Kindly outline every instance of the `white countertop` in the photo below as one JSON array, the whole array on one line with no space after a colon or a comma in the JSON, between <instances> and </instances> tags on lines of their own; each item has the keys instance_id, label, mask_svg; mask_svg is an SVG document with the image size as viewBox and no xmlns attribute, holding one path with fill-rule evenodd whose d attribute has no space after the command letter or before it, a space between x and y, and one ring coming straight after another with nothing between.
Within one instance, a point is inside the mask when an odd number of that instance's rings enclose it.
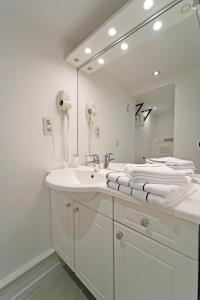
<instances>
[{"instance_id":1,"label":"white countertop","mask_svg":"<svg viewBox=\"0 0 200 300\"><path fill-rule=\"evenodd\" d=\"M80 167L77 169L69 168L65 169L61 169L49 171L45 179L46 185L51 189L59 191L74 192L99 192L116 197L135 204L145 207L149 207L158 211L198 224L200 224L200 185L195 184L196 192L188 198L180 203L176 206L171 208L164 208L157 206L153 206L150 204L145 204L141 202L135 198L111 189L107 187L106 182L96 182L91 184L83 183L78 182L74 174L75 170L81 170L93 171L93 168ZM98 173L104 175L111 170L102 170Z\"/></svg>"}]
</instances>

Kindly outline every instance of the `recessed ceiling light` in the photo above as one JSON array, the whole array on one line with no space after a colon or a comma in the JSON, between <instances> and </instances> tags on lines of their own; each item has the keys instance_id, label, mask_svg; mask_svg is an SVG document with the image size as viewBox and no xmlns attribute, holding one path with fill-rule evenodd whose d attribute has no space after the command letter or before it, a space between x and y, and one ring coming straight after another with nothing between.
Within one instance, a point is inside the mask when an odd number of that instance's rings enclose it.
<instances>
[{"instance_id":1,"label":"recessed ceiling light","mask_svg":"<svg viewBox=\"0 0 200 300\"><path fill-rule=\"evenodd\" d=\"M103 63L104 65L104 59L100 58L99 60L98 58L98 63L102 65Z\"/></svg>"},{"instance_id":2,"label":"recessed ceiling light","mask_svg":"<svg viewBox=\"0 0 200 300\"><path fill-rule=\"evenodd\" d=\"M124 42L121 44L121 49L123 50L127 50L128 48L128 44Z\"/></svg>"},{"instance_id":3,"label":"recessed ceiling light","mask_svg":"<svg viewBox=\"0 0 200 300\"><path fill-rule=\"evenodd\" d=\"M110 28L108 32L109 35L112 36L116 35L117 31L115 28Z\"/></svg>"},{"instance_id":4,"label":"recessed ceiling light","mask_svg":"<svg viewBox=\"0 0 200 300\"><path fill-rule=\"evenodd\" d=\"M154 3L154 1L152 0L145 0L143 6L144 9L147 10L151 9L153 7Z\"/></svg>"},{"instance_id":5,"label":"recessed ceiling light","mask_svg":"<svg viewBox=\"0 0 200 300\"><path fill-rule=\"evenodd\" d=\"M156 111L157 109L157 107L155 107L152 109Z\"/></svg>"},{"instance_id":6,"label":"recessed ceiling light","mask_svg":"<svg viewBox=\"0 0 200 300\"><path fill-rule=\"evenodd\" d=\"M151 74L156 77L159 75L160 75L160 71L158 70L155 71Z\"/></svg>"},{"instance_id":7,"label":"recessed ceiling light","mask_svg":"<svg viewBox=\"0 0 200 300\"><path fill-rule=\"evenodd\" d=\"M156 21L153 26L153 30L155 31L159 31L162 27L162 23L159 19L159 21Z\"/></svg>"},{"instance_id":8,"label":"recessed ceiling light","mask_svg":"<svg viewBox=\"0 0 200 300\"><path fill-rule=\"evenodd\" d=\"M185 4L181 9L181 12L184 13L186 13L190 11L192 7L191 4L187 3L189 4Z\"/></svg>"},{"instance_id":9,"label":"recessed ceiling light","mask_svg":"<svg viewBox=\"0 0 200 300\"><path fill-rule=\"evenodd\" d=\"M91 54L92 52L93 51L89 48L85 48L84 52L87 54Z\"/></svg>"}]
</instances>

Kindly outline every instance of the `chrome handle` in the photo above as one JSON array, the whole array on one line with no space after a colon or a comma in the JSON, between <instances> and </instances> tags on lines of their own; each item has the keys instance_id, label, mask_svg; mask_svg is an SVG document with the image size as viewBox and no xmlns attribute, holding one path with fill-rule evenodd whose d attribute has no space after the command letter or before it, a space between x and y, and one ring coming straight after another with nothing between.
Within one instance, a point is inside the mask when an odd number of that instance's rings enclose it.
<instances>
[{"instance_id":1,"label":"chrome handle","mask_svg":"<svg viewBox=\"0 0 200 300\"><path fill-rule=\"evenodd\" d=\"M66 209L67 208L71 207L71 203L67 203L66 205Z\"/></svg>"},{"instance_id":2,"label":"chrome handle","mask_svg":"<svg viewBox=\"0 0 200 300\"><path fill-rule=\"evenodd\" d=\"M74 210L74 213L79 212L79 208L77 206Z\"/></svg>"},{"instance_id":3,"label":"chrome handle","mask_svg":"<svg viewBox=\"0 0 200 300\"><path fill-rule=\"evenodd\" d=\"M119 241L120 240L123 238L123 233L122 232L118 232L116 235L116 237Z\"/></svg>"},{"instance_id":4,"label":"chrome handle","mask_svg":"<svg viewBox=\"0 0 200 300\"><path fill-rule=\"evenodd\" d=\"M143 218L145 219L142 219L140 223L142 227L143 226L144 228L148 228L150 222L149 221L147 218Z\"/></svg>"}]
</instances>

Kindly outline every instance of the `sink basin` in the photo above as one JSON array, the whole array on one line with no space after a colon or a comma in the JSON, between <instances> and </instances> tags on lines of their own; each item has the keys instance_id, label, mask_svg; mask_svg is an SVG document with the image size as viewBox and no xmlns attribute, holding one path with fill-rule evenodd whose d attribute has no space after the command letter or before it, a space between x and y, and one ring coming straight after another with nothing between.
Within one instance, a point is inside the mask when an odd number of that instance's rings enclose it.
<instances>
[{"instance_id":1,"label":"sink basin","mask_svg":"<svg viewBox=\"0 0 200 300\"><path fill-rule=\"evenodd\" d=\"M45 180L47 186L53 189L72 192L85 192L95 190L101 185L105 185L106 183L106 173L109 171L103 170L102 170L98 172L94 172L92 168L82 167L78 168L73 168L59 169L51 171L46 177Z\"/></svg>"},{"instance_id":2,"label":"sink basin","mask_svg":"<svg viewBox=\"0 0 200 300\"><path fill-rule=\"evenodd\" d=\"M75 170L75 175L77 180L79 184L85 184L87 185L103 183L106 181L106 175L102 173L98 172L96 172L85 170Z\"/></svg>"}]
</instances>

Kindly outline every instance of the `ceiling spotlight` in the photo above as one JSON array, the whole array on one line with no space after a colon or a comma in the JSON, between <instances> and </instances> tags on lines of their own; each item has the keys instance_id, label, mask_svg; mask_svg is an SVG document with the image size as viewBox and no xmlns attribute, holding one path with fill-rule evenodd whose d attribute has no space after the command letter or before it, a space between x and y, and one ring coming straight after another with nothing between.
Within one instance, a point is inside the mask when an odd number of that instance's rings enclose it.
<instances>
[{"instance_id":1,"label":"ceiling spotlight","mask_svg":"<svg viewBox=\"0 0 200 300\"><path fill-rule=\"evenodd\" d=\"M159 31L162 27L162 23L159 19L159 21L156 21L153 26L153 30L155 31Z\"/></svg>"},{"instance_id":2,"label":"ceiling spotlight","mask_svg":"<svg viewBox=\"0 0 200 300\"><path fill-rule=\"evenodd\" d=\"M155 71L151 74L156 77L159 75L160 75L160 71L158 70Z\"/></svg>"},{"instance_id":3,"label":"ceiling spotlight","mask_svg":"<svg viewBox=\"0 0 200 300\"><path fill-rule=\"evenodd\" d=\"M152 0L145 0L143 6L144 9L147 10L151 9L153 7L154 3L154 1Z\"/></svg>"},{"instance_id":4,"label":"ceiling spotlight","mask_svg":"<svg viewBox=\"0 0 200 300\"><path fill-rule=\"evenodd\" d=\"M181 9L181 13L186 13L190 11L192 7L192 5L188 3L189 4L185 4Z\"/></svg>"},{"instance_id":5,"label":"ceiling spotlight","mask_svg":"<svg viewBox=\"0 0 200 300\"><path fill-rule=\"evenodd\" d=\"M123 50L127 50L128 48L128 44L124 42L124 43L121 44L121 49Z\"/></svg>"},{"instance_id":6,"label":"ceiling spotlight","mask_svg":"<svg viewBox=\"0 0 200 300\"><path fill-rule=\"evenodd\" d=\"M85 48L84 52L87 54L91 54L92 52L93 51L89 48Z\"/></svg>"},{"instance_id":7,"label":"ceiling spotlight","mask_svg":"<svg viewBox=\"0 0 200 300\"><path fill-rule=\"evenodd\" d=\"M115 28L110 28L108 32L109 35L112 36L116 35L117 31Z\"/></svg>"},{"instance_id":8,"label":"ceiling spotlight","mask_svg":"<svg viewBox=\"0 0 200 300\"><path fill-rule=\"evenodd\" d=\"M156 111L157 109L157 107L155 107L152 109Z\"/></svg>"},{"instance_id":9,"label":"ceiling spotlight","mask_svg":"<svg viewBox=\"0 0 200 300\"><path fill-rule=\"evenodd\" d=\"M98 63L102 65L103 63L104 65L104 59L100 58L99 60L98 58Z\"/></svg>"}]
</instances>

